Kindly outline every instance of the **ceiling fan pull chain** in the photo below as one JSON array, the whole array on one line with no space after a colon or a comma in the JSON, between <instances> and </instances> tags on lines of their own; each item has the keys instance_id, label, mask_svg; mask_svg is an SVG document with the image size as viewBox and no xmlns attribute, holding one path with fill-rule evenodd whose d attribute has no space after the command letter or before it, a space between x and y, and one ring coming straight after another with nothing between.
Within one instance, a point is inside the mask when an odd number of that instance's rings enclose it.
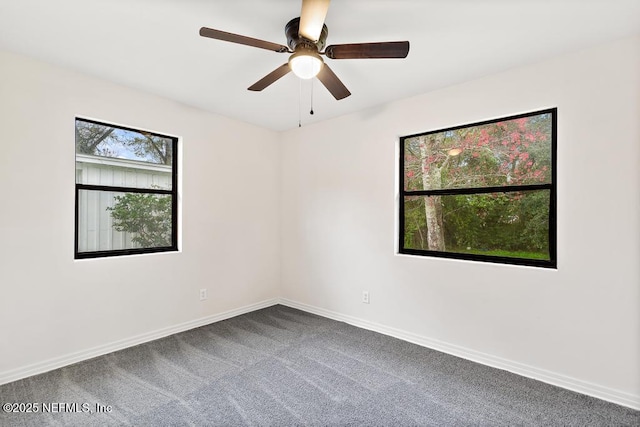
<instances>
[{"instance_id":1,"label":"ceiling fan pull chain","mask_svg":"<svg viewBox=\"0 0 640 427\"><path fill-rule=\"evenodd\" d=\"M299 82L299 119L298 126L301 127L301 114L302 88L302 80L298 78Z\"/></svg>"},{"instance_id":2,"label":"ceiling fan pull chain","mask_svg":"<svg viewBox=\"0 0 640 427\"><path fill-rule=\"evenodd\" d=\"M311 79L311 100L310 115L312 115L314 114L313 107L313 95L314 79Z\"/></svg>"}]
</instances>

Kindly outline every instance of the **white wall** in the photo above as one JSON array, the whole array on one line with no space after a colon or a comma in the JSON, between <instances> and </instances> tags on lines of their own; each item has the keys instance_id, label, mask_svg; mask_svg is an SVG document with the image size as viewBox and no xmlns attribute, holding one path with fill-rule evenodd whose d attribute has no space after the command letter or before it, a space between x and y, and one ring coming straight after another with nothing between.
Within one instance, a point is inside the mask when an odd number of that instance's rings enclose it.
<instances>
[{"instance_id":1,"label":"white wall","mask_svg":"<svg viewBox=\"0 0 640 427\"><path fill-rule=\"evenodd\" d=\"M481 361L640 408L640 111L640 38L632 38L540 63L284 133L282 153L283 294L290 304L380 330ZM399 136L558 106L558 270L395 255L397 148ZM371 304L361 304L361 291L370 291Z\"/></svg>"},{"instance_id":2,"label":"white wall","mask_svg":"<svg viewBox=\"0 0 640 427\"><path fill-rule=\"evenodd\" d=\"M276 298L279 285L279 134L194 109L167 100L5 52L0 54L0 383L109 349L109 344L122 345L153 337L154 332L165 331L215 315ZM77 115L181 137L182 252L74 261L74 193L75 171L74 119ZM199 288L208 288L209 299L199 302Z\"/></svg>"}]
</instances>

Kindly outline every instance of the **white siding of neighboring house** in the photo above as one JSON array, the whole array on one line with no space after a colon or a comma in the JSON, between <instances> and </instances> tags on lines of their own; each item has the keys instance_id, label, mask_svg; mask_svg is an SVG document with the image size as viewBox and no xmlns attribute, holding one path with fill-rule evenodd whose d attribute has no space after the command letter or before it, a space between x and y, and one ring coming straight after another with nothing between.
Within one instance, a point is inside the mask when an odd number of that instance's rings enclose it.
<instances>
[{"instance_id":1,"label":"white siding of neighboring house","mask_svg":"<svg viewBox=\"0 0 640 427\"><path fill-rule=\"evenodd\" d=\"M171 189L171 166L154 164L129 160L77 154L76 159L76 182L83 184L143 188L152 188ZM111 215L107 208L114 206L114 197L121 193L98 191L89 191L81 190L78 199L78 252L136 248L136 244L132 242L133 233L119 232L114 229Z\"/></svg>"}]
</instances>

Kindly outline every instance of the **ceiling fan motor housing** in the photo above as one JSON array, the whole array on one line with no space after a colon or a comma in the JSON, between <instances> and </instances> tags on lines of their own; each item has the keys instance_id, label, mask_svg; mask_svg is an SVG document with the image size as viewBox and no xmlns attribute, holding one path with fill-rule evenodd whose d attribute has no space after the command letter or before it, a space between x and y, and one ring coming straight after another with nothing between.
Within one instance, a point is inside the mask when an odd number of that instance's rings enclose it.
<instances>
[{"instance_id":1,"label":"ceiling fan motor housing","mask_svg":"<svg viewBox=\"0 0 640 427\"><path fill-rule=\"evenodd\" d=\"M307 39L299 35L299 28L300 18L298 17L288 22L285 27L285 33L287 40L287 44L292 51L296 51L298 47L306 50L310 50L320 52L323 50L326 44L326 39L328 35L328 29L325 23L323 25L322 30L318 41L307 40Z\"/></svg>"}]
</instances>

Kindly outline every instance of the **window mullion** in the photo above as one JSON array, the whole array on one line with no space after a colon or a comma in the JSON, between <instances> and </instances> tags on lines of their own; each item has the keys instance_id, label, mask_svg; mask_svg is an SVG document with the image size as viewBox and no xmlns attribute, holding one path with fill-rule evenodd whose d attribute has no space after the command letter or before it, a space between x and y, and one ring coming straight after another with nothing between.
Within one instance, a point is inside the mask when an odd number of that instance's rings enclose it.
<instances>
[{"instance_id":1,"label":"window mullion","mask_svg":"<svg viewBox=\"0 0 640 427\"><path fill-rule=\"evenodd\" d=\"M106 191L129 193L159 194L168 195L174 195L174 190L155 189L139 188L133 187L111 186L98 185L86 184L76 184L76 188L79 190Z\"/></svg>"},{"instance_id":2,"label":"window mullion","mask_svg":"<svg viewBox=\"0 0 640 427\"><path fill-rule=\"evenodd\" d=\"M458 188L429 190L406 190L402 191L402 196L427 196L450 195L482 194L493 193L500 193L515 192L528 191L551 190L553 184L531 184L533 185L511 186L488 187L468 188Z\"/></svg>"}]
</instances>

